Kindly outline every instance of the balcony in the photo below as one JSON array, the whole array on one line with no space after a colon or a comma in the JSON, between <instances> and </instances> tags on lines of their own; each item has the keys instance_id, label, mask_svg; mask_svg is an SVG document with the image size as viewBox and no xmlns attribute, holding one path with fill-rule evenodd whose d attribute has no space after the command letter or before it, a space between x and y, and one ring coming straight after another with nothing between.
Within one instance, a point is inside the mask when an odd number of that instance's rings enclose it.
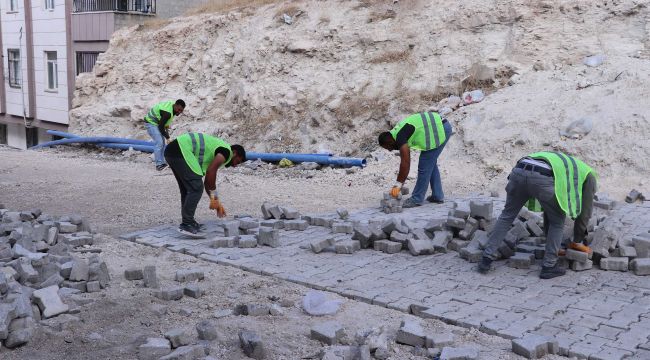
<instances>
[{"instance_id":1,"label":"balcony","mask_svg":"<svg viewBox=\"0 0 650 360\"><path fill-rule=\"evenodd\" d=\"M73 5L73 12L76 13L101 12L124 12L129 13L152 14L156 14L156 0L74 0Z\"/></svg>"}]
</instances>

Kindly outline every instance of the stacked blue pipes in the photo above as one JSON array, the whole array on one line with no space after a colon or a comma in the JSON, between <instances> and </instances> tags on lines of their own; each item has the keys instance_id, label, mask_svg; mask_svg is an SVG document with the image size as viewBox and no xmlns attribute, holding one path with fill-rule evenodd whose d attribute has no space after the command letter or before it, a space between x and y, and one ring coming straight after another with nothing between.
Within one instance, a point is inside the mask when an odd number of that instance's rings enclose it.
<instances>
[{"instance_id":1,"label":"stacked blue pipes","mask_svg":"<svg viewBox=\"0 0 650 360\"><path fill-rule=\"evenodd\" d=\"M48 130L47 133L51 135L62 137L63 139L53 141L40 144L29 149L36 149L53 146L79 143L92 144L107 148L126 150L131 149L152 154L154 142L126 138L108 137L81 137L77 135L60 131ZM286 153L269 153L247 152L247 160L260 160L266 162L276 163L283 159L288 159L294 163L309 162L314 162L323 165L328 165L344 167L364 167L367 160L360 158L337 157L330 153L316 154Z\"/></svg>"}]
</instances>

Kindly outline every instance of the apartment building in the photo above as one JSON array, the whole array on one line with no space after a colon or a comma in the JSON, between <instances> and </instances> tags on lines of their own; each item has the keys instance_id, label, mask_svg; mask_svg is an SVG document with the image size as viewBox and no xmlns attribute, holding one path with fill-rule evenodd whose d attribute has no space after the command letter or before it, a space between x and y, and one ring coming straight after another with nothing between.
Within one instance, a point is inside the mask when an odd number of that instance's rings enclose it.
<instances>
[{"instance_id":1,"label":"apartment building","mask_svg":"<svg viewBox=\"0 0 650 360\"><path fill-rule=\"evenodd\" d=\"M3 62L0 73L4 85L0 87L0 143L14 147L24 149L52 139L45 131L49 129L67 131L70 111L74 90L75 78L78 74L91 71L100 54L108 49L110 38L113 32L123 27L142 23L154 17L171 17L182 15L186 10L208 0L0 0L0 46Z\"/></svg>"}]
</instances>

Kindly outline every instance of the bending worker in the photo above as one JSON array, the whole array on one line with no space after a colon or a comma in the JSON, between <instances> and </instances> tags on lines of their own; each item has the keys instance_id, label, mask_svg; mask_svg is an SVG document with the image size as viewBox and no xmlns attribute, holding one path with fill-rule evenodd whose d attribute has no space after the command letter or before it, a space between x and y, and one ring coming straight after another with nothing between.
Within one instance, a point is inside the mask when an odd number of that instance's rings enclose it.
<instances>
[{"instance_id":1,"label":"bending worker","mask_svg":"<svg viewBox=\"0 0 650 360\"><path fill-rule=\"evenodd\" d=\"M422 205L429 185L431 186L432 195L425 200L435 203L441 203L445 200L437 160L452 134L452 126L446 119L442 119L438 113L433 112L423 113L410 115L398 123L391 131L381 133L378 140L381 147L387 150L399 150L400 158L400 167L396 182L390 192L393 197L397 197L406 180L410 170L410 152L411 148L422 151L419 158L417 181L411 197L404 202L403 207L408 208Z\"/></svg>"},{"instance_id":2,"label":"bending worker","mask_svg":"<svg viewBox=\"0 0 650 360\"><path fill-rule=\"evenodd\" d=\"M156 170L160 171L166 168L167 165L163 156L165 144L165 139L169 140L170 136L168 132L169 127L175 116L179 116L185 109L185 102L180 99L175 102L169 101L160 102L152 107L144 118L147 130L154 142L154 155L156 167Z\"/></svg>"},{"instance_id":3,"label":"bending worker","mask_svg":"<svg viewBox=\"0 0 650 360\"><path fill-rule=\"evenodd\" d=\"M539 152L526 156L518 162L508 177L506 204L491 234L478 267L479 272L485 273L490 270L492 261L497 259L498 250L513 222L526 202L533 199L538 201L544 212L544 230L546 234L546 245L540 278L548 279L564 275L566 270L557 263L558 255L563 238L563 231L566 214L575 220L573 239L568 248L585 252L592 252L584 243L587 233L587 226L592 213L593 200L597 185L596 174L594 170L577 158L558 152Z\"/></svg>"},{"instance_id":4,"label":"bending worker","mask_svg":"<svg viewBox=\"0 0 650 360\"><path fill-rule=\"evenodd\" d=\"M165 150L165 157L175 177L179 187L181 198L181 206L182 222L178 230L182 234L192 237L203 237L201 225L197 223L194 217L197 206L201 198L203 188L210 198L210 209L216 210L218 217L226 216L225 210L219 199L216 190L216 178L218 169L225 167L234 167L246 160L246 154L244 148L240 145L230 145L221 139L202 133L188 133L180 136L171 142ZM206 177L202 182L202 176Z\"/></svg>"}]
</instances>

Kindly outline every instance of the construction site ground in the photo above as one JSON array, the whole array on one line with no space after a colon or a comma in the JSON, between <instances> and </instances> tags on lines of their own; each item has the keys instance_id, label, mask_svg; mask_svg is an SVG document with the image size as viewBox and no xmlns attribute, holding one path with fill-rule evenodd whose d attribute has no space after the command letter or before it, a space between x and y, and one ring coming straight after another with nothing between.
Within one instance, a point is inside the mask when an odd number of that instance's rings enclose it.
<instances>
[{"instance_id":1,"label":"construction site ground","mask_svg":"<svg viewBox=\"0 0 650 360\"><path fill-rule=\"evenodd\" d=\"M453 332L457 338L454 346L469 346L480 350L480 359L520 359L511 350L510 337L535 329L543 335L569 339L590 337L590 341L571 349L580 354L612 358L632 354L623 350L627 345L640 359L649 354L642 347L648 343L636 335L649 332L647 295L650 285L645 277L594 270L540 283L537 277L538 266L525 271L500 266L486 278L472 271L474 265L459 259L456 252L415 258L405 253L390 255L365 250L354 255L313 254L304 246L321 235L322 228L310 227L306 233L283 232L281 248L233 249L205 249L200 242L180 238L173 232L179 216L177 187L171 172L157 173L144 155L131 157L85 150L20 151L0 148L1 202L10 209L39 208L52 215L77 213L89 219L98 235L95 242L109 266L112 279L110 287L101 293L84 294L77 314L56 317L39 330L29 345L13 351L0 350L3 359L39 359L136 358L137 348L148 337L158 337L172 328L181 327L191 331L201 319L214 319L214 313L243 304L283 301L291 304L281 316L228 316L217 320L220 338L211 345L211 355L219 359L245 358L239 347L237 332L248 328L261 334L271 359L314 358L324 346L309 337L310 326L332 319L344 324L349 338L354 338L356 332L382 326L393 336L413 303L430 309L421 321L428 332ZM381 218L377 204L387 182L379 175L398 165L391 156L362 170L335 169L304 171L294 169L252 170L244 167L219 174L220 190L230 215L243 214L258 216L263 199L296 207L303 213L332 213L336 208L347 207L354 218ZM202 268L207 276L201 283L207 294L197 300L186 297L179 301L163 301L154 297L152 290L124 279L124 269L154 264L164 285L172 282L176 269ZM345 299L336 316L311 317L302 310L301 299L312 288L330 290L333 298ZM408 210L402 216L417 222L435 214L446 214L449 204ZM427 357L409 346L392 344L391 359L418 359ZM198 220L213 225L216 220L204 199L199 206ZM454 189L452 175L444 178L448 197L469 196ZM491 316L496 320L492 332L475 325ZM561 358L553 354L545 359ZM639 224L647 223L640 215ZM644 207L638 213L648 214Z\"/></svg>"}]
</instances>

